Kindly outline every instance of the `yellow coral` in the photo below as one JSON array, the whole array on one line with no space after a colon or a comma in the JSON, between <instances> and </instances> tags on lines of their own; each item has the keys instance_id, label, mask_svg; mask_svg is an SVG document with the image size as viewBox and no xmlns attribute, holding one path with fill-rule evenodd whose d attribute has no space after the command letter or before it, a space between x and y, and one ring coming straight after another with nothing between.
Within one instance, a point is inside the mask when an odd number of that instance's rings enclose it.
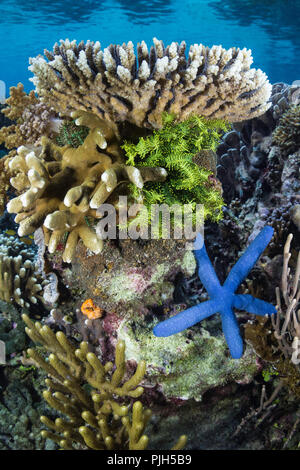
<instances>
[{"instance_id":1,"label":"yellow coral","mask_svg":"<svg viewBox=\"0 0 300 470\"><path fill-rule=\"evenodd\" d=\"M73 113L76 124L87 126L90 130L82 145L76 148L68 146L60 147L51 142L48 138L42 137L40 147L22 146L18 148L16 156L11 159L9 164L10 170L16 174L10 181L13 187L22 193L7 204L8 213L18 213L15 220L19 225L18 235L23 236L31 233L42 225L46 236L45 239L49 252L53 253L63 236L68 233L63 255L63 261L71 262L79 237L87 247L94 253L99 253L103 246L103 241L87 223L86 216L97 217L96 209L109 198L120 183L131 182L141 188L144 182L150 179L164 180L166 176L165 170L159 169L143 168L139 169L123 164L118 142L118 132L116 126L88 113Z\"/></svg>"},{"instance_id":2,"label":"yellow coral","mask_svg":"<svg viewBox=\"0 0 300 470\"><path fill-rule=\"evenodd\" d=\"M118 341L115 354L115 365L109 361L103 366L96 355L88 351L88 343L82 342L77 350L70 342L62 332L53 333L49 327L43 326L38 322L33 323L27 315L21 315L27 326L25 331L34 342L42 344L50 354L47 362L36 350L28 349L28 355L51 376L45 380L48 389L44 391L43 396L50 406L65 415L69 419L57 418L54 422L45 416L41 416L41 421L52 431L43 431L42 435L55 441L64 449L85 448L97 450L123 449L138 450L145 449L148 444L148 437L143 433L151 414L151 410L144 410L142 405L138 400L134 403L130 414L130 407L119 401L121 397L138 398L143 392L143 387L139 386L147 368L144 360L139 363L133 376L127 380L123 380L126 374L125 351L125 341ZM180 449L186 444L186 437L182 435L173 449ZM91 387L92 391L88 393L87 384Z\"/></svg>"}]
</instances>

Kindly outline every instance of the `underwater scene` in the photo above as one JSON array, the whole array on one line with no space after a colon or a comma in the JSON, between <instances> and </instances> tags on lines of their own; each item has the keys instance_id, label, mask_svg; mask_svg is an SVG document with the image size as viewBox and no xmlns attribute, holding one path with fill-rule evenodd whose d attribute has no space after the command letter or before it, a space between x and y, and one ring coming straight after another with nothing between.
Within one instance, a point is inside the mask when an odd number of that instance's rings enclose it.
<instances>
[{"instance_id":1,"label":"underwater scene","mask_svg":"<svg viewBox=\"0 0 300 470\"><path fill-rule=\"evenodd\" d=\"M106 463L145 468L147 460L121 455L148 455L136 451L152 451L152 466L167 464L191 465L195 452L206 450L298 450L300 441L300 0L80 0L31 1L0 0L0 337L0 450L105 450Z\"/></svg>"}]
</instances>

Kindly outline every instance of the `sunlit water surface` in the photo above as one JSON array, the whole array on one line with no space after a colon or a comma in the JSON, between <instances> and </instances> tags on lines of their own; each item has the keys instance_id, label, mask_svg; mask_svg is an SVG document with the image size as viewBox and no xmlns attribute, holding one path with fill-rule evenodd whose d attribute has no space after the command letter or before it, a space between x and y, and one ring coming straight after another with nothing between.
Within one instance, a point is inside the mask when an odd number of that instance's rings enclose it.
<instances>
[{"instance_id":1,"label":"sunlit water surface","mask_svg":"<svg viewBox=\"0 0 300 470\"><path fill-rule=\"evenodd\" d=\"M111 43L120 44L131 40L135 43L145 40L150 45L154 36L163 40L165 44L175 41L185 40L187 44L200 43L210 46L220 44L227 48L234 46L251 48L254 59L254 67L264 69L272 83L282 81L288 83L300 78L300 0L136 0L100 0L96 1L78 0L0 0L0 79L6 82L7 87L23 82L27 91L34 87L28 79L32 75L28 70L28 58L43 53L44 48L51 49L54 43L60 39L99 40L104 48Z\"/></svg>"}]
</instances>

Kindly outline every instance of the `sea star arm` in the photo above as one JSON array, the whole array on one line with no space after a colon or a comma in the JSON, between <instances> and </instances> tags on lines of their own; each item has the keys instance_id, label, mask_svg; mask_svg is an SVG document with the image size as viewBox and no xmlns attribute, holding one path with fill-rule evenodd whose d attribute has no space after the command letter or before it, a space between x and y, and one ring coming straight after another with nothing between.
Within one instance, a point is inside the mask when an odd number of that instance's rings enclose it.
<instances>
[{"instance_id":1,"label":"sea star arm","mask_svg":"<svg viewBox=\"0 0 300 470\"><path fill-rule=\"evenodd\" d=\"M234 292L240 284L246 277L270 241L273 235L274 229L269 226L265 226L262 230L248 247L244 253L231 270L223 286Z\"/></svg>"},{"instance_id":2,"label":"sea star arm","mask_svg":"<svg viewBox=\"0 0 300 470\"><path fill-rule=\"evenodd\" d=\"M199 233L194 243L194 247L202 246L202 248L194 250L194 254L198 264L198 271L199 277L201 281L208 293L210 297L214 297L221 289L221 285L209 258L204 244L202 235Z\"/></svg>"},{"instance_id":3,"label":"sea star arm","mask_svg":"<svg viewBox=\"0 0 300 470\"><path fill-rule=\"evenodd\" d=\"M222 323L222 327L225 338L232 357L232 358L237 359L241 358L243 353L243 341L241 337L238 324L234 314L230 307L225 307L221 313Z\"/></svg>"},{"instance_id":4,"label":"sea star arm","mask_svg":"<svg viewBox=\"0 0 300 470\"><path fill-rule=\"evenodd\" d=\"M263 316L267 314L269 315L276 314L276 308L271 304L265 301L255 298L250 295L246 294L240 295L234 295L233 306L240 310L244 310L252 314L259 315Z\"/></svg>"},{"instance_id":5,"label":"sea star arm","mask_svg":"<svg viewBox=\"0 0 300 470\"><path fill-rule=\"evenodd\" d=\"M162 322L155 326L153 330L154 335L160 337L166 337L172 335L192 326L204 319L208 317L217 312L219 305L220 304L216 301L209 300L185 310Z\"/></svg>"}]
</instances>

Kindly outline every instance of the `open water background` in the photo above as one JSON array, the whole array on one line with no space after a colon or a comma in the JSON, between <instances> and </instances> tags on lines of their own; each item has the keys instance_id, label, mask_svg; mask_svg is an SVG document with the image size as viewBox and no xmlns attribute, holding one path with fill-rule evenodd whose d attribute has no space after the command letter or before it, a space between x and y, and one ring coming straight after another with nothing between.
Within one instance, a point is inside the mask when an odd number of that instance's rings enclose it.
<instances>
[{"instance_id":1,"label":"open water background","mask_svg":"<svg viewBox=\"0 0 300 470\"><path fill-rule=\"evenodd\" d=\"M54 43L60 39L99 40L103 48L111 43L120 44L132 40L134 44L144 39L150 45L154 36L163 40L166 45L173 41L185 40L187 44L200 43L209 46L221 44L225 48L236 46L241 48L246 47L252 49L255 68L260 68L267 73L272 84L281 81L290 83L300 78L300 0L100 0L96 1L86 0L0 0L0 80L5 81L7 88L21 81L28 92L33 86L28 80L31 74L27 69L29 57L43 53L44 48L51 49Z\"/></svg>"}]
</instances>

